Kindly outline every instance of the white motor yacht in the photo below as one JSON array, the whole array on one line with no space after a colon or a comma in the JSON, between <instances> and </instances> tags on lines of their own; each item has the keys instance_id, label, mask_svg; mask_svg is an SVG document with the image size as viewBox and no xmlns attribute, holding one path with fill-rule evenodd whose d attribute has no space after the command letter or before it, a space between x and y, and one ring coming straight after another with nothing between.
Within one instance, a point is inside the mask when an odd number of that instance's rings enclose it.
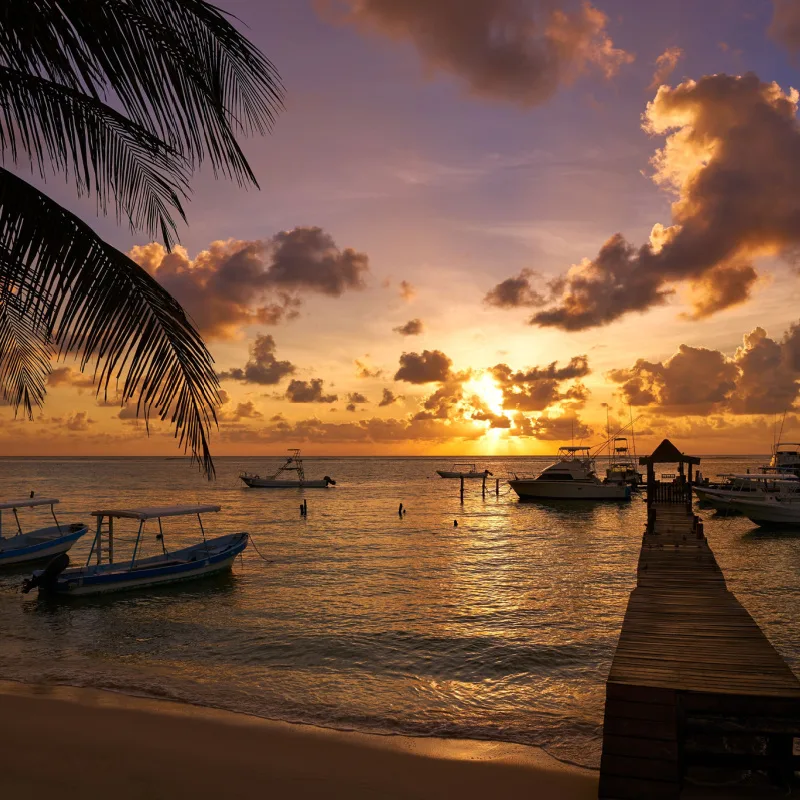
<instances>
[{"instance_id":1,"label":"white motor yacht","mask_svg":"<svg viewBox=\"0 0 800 800\"><path fill-rule=\"evenodd\" d=\"M549 466L536 478L520 478L516 476L508 482L521 499L616 500L629 500L631 496L631 486L626 483L605 483L596 476L594 463L589 447L577 446L561 447L558 452L559 461Z\"/></svg>"},{"instance_id":2,"label":"white motor yacht","mask_svg":"<svg viewBox=\"0 0 800 800\"><path fill-rule=\"evenodd\" d=\"M775 445L768 469L774 472L786 473L796 475L800 475L800 443L783 442Z\"/></svg>"},{"instance_id":3,"label":"white motor yacht","mask_svg":"<svg viewBox=\"0 0 800 800\"><path fill-rule=\"evenodd\" d=\"M738 501L761 502L768 497L775 496L787 497L793 496L800 499L800 479L791 474L751 474L729 474L718 476L724 479L721 483L693 487L698 500L702 503L720 511L738 511Z\"/></svg>"},{"instance_id":4,"label":"white motor yacht","mask_svg":"<svg viewBox=\"0 0 800 800\"><path fill-rule=\"evenodd\" d=\"M609 464L606 470L605 483L627 484L634 488L640 487L642 483L642 476L636 467L635 459L629 450L627 437L615 437L611 443Z\"/></svg>"},{"instance_id":5,"label":"white motor yacht","mask_svg":"<svg viewBox=\"0 0 800 800\"><path fill-rule=\"evenodd\" d=\"M795 528L800 527L800 495L778 495L767 495L759 500L752 498L735 499L730 501L732 508L747 517L756 524L762 526L779 526Z\"/></svg>"}]
</instances>

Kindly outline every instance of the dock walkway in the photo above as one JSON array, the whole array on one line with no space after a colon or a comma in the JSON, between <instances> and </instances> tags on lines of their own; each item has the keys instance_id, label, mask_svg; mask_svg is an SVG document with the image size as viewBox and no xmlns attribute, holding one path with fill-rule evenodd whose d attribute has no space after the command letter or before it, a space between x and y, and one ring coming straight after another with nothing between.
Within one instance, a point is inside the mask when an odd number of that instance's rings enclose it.
<instances>
[{"instance_id":1,"label":"dock walkway","mask_svg":"<svg viewBox=\"0 0 800 800\"><path fill-rule=\"evenodd\" d=\"M637 585L631 594L607 684L600 790L600 798L627 800L634 798L679 798L686 787L691 787L691 797L720 796L719 788L704 793L701 785L715 783L723 774L733 781L747 770L765 770L773 783L787 785L800 765L800 759L793 755L793 736L800 736L800 682L746 610L729 590L699 521L686 503L651 502L637 569Z\"/></svg>"}]
</instances>

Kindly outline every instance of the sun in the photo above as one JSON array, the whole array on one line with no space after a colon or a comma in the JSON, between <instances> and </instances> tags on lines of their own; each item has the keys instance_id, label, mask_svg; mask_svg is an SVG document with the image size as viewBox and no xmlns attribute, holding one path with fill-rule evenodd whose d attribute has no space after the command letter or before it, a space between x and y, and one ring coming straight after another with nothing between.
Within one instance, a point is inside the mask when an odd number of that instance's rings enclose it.
<instances>
[{"instance_id":1,"label":"sun","mask_svg":"<svg viewBox=\"0 0 800 800\"><path fill-rule=\"evenodd\" d=\"M480 375L472 378L464 384L465 392L472 395L477 395L480 400L486 405L491 412L497 415L506 415L503 406L503 392L489 373L484 372Z\"/></svg>"}]
</instances>

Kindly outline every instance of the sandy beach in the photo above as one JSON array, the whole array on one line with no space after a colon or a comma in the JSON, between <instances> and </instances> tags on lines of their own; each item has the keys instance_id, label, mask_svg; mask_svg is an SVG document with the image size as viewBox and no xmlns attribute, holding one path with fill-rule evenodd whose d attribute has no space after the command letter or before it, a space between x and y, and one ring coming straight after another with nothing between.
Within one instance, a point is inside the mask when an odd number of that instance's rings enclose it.
<instances>
[{"instance_id":1,"label":"sandy beach","mask_svg":"<svg viewBox=\"0 0 800 800\"><path fill-rule=\"evenodd\" d=\"M5 683L0 687L0 786L3 796L57 796L61 798L248 798L264 796L295 798L491 798L516 797L568 800L597 798L597 773L564 764L535 748L500 743L360 734L270 721L233 713L94 690Z\"/></svg>"}]
</instances>

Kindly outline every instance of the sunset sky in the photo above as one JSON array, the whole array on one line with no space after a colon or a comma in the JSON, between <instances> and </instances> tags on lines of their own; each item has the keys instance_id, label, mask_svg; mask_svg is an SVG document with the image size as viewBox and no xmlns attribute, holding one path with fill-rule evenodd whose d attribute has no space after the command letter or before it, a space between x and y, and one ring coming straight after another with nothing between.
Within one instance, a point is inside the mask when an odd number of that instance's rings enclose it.
<instances>
[{"instance_id":1,"label":"sunset sky","mask_svg":"<svg viewBox=\"0 0 800 800\"><path fill-rule=\"evenodd\" d=\"M546 454L572 438L596 445L605 435L607 403L614 425L634 414L640 452L667 435L684 450L700 453L768 453L777 416L788 410L783 438L800 440L800 421L794 412L800 385L800 210L800 128L796 117L800 82L800 3L793 0L435 0L219 0L278 67L287 91L286 107L271 135L243 142L261 191L242 189L205 171L196 175L180 245L171 252L94 211L58 176L47 181L47 191L147 269L185 306L215 357L224 399L212 445L214 455L276 454L297 446L308 454ZM90 378L68 361L54 364L46 406L32 423L3 408L0 449L6 455L176 454L169 425L154 422L149 439L134 409L96 400Z\"/></svg>"}]
</instances>

